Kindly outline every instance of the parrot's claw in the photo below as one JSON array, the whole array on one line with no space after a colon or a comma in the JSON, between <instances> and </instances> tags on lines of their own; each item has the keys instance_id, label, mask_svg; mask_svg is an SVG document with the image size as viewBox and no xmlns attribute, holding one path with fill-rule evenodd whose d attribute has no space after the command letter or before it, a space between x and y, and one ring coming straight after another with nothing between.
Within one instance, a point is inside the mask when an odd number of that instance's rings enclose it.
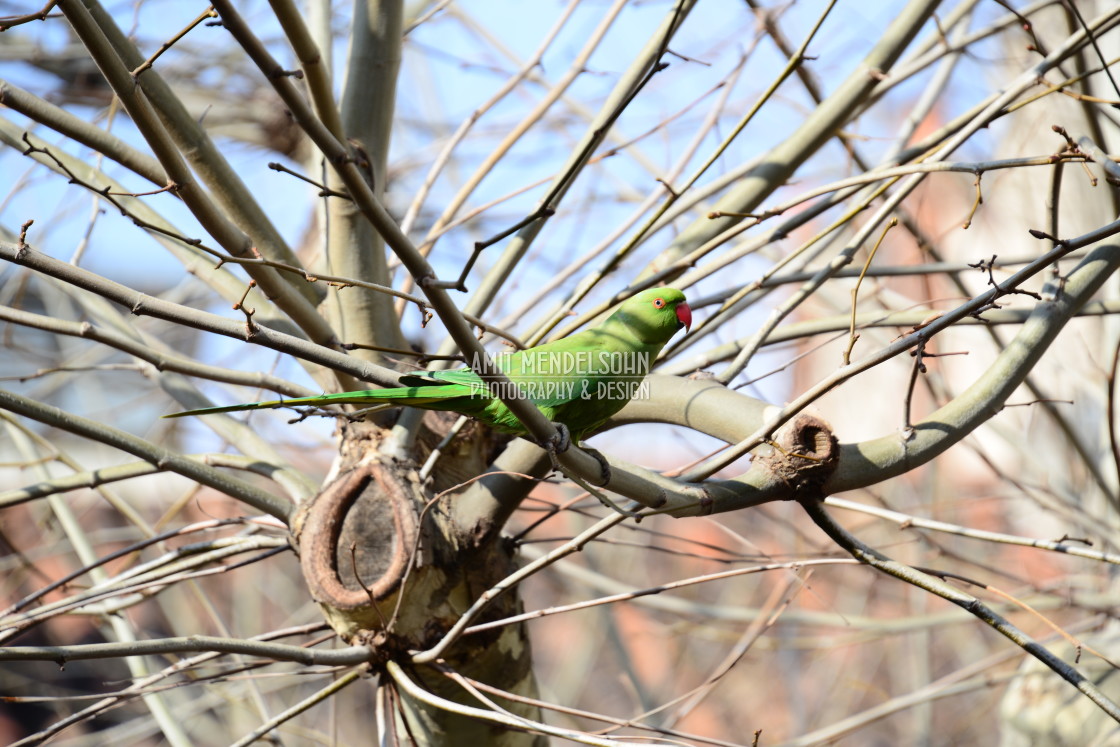
<instances>
[{"instance_id":1,"label":"parrot's claw","mask_svg":"<svg viewBox=\"0 0 1120 747\"><path fill-rule=\"evenodd\" d=\"M555 436L547 442L540 445L547 451L552 464L553 469L568 475L571 479L597 498L604 506L624 516L640 521L642 517L640 513L622 508L595 487L604 487L611 481L611 469L606 457L597 450L586 446L579 446L587 453L599 462L602 482L595 486L591 486L576 476L566 471L560 463L557 455L569 449L573 445L569 429L562 423L554 422L557 432Z\"/></svg>"},{"instance_id":2,"label":"parrot's claw","mask_svg":"<svg viewBox=\"0 0 1120 747\"><path fill-rule=\"evenodd\" d=\"M556 429L556 434L545 442L541 444L542 448L546 449L552 457L555 462L555 455L565 452L570 448L572 441L569 429L563 423L555 422L553 424Z\"/></svg>"},{"instance_id":3,"label":"parrot's claw","mask_svg":"<svg viewBox=\"0 0 1120 747\"><path fill-rule=\"evenodd\" d=\"M596 485L598 487L604 487L609 484L612 474L611 468L609 463L605 456L598 450L581 444L580 448L598 461L600 465L601 482Z\"/></svg>"},{"instance_id":4,"label":"parrot's claw","mask_svg":"<svg viewBox=\"0 0 1120 747\"><path fill-rule=\"evenodd\" d=\"M560 470L559 462L557 456L566 451L573 445L569 428L562 423L552 422L556 429L556 433L554 437L541 445L549 454L554 469ZM598 461L600 465L601 482L597 483L597 487L604 487L611 481L611 469L608 461L604 455L596 449L576 443L580 448Z\"/></svg>"}]
</instances>

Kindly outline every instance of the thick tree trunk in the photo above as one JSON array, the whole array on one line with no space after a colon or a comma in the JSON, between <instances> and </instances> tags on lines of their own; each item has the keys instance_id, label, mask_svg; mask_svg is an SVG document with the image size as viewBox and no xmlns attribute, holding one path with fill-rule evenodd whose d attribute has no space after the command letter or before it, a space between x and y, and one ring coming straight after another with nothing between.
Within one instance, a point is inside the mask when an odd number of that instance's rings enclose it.
<instances>
[{"instance_id":1,"label":"thick tree trunk","mask_svg":"<svg viewBox=\"0 0 1120 747\"><path fill-rule=\"evenodd\" d=\"M516 569L511 547L499 535L483 539L463 536L451 519L451 495L434 502L432 496L482 471L493 447L492 435L478 431L451 444L428 488L420 484L415 465L453 420L433 413L425 422L434 426L418 446L417 462L385 456L380 449L383 431L365 422L345 427L342 444L342 470L292 523L307 586L333 629L346 641L371 643L380 654L401 664L419 684L443 699L476 706L480 703L436 666L411 666L408 652L432 647L481 593ZM531 666L531 649L524 625L513 625L461 638L444 656L441 663L464 676L521 696L536 698L537 689ZM427 705L399 692L394 722L400 738L428 745L545 745L545 738L512 731ZM523 611L516 588L496 598L481 620L507 617ZM496 698L501 706L516 715L539 721L538 707Z\"/></svg>"}]
</instances>

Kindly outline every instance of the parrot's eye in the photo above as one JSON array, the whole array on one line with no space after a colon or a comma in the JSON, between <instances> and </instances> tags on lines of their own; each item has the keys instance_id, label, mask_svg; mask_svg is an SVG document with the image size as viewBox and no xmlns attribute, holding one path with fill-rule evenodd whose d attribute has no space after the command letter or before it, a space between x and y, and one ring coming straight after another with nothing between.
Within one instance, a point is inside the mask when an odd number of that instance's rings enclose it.
<instances>
[{"instance_id":1,"label":"parrot's eye","mask_svg":"<svg viewBox=\"0 0 1120 747\"><path fill-rule=\"evenodd\" d=\"M652 302L654 307L659 309L665 307L665 302L663 298L657 298Z\"/></svg>"}]
</instances>

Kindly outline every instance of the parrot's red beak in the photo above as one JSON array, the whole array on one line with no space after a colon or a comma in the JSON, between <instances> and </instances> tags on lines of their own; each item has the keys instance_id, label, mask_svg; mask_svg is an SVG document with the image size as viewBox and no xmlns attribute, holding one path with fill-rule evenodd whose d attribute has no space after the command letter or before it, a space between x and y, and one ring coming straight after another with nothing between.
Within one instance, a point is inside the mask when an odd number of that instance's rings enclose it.
<instances>
[{"instance_id":1,"label":"parrot's red beak","mask_svg":"<svg viewBox=\"0 0 1120 747\"><path fill-rule=\"evenodd\" d=\"M689 306L686 302L682 302L676 306L676 315L681 324L686 328L686 332L690 330L692 319L692 314Z\"/></svg>"}]
</instances>

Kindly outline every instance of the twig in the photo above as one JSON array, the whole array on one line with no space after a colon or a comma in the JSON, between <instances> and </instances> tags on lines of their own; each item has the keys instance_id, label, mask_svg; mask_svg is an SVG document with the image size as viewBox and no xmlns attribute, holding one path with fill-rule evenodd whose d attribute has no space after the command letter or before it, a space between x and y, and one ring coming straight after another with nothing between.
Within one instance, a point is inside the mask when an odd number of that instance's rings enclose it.
<instances>
[{"instance_id":1,"label":"twig","mask_svg":"<svg viewBox=\"0 0 1120 747\"><path fill-rule=\"evenodd\" d=\"M866 274L872 263L877 252L888 232L898 224L897 218L892 218L887 224L869 253L854 287L851 292L851 323L849 335L849 342L843 354L843 365L850 365L850 355L859 337L856 331L856 315L859 289Z\"/></svg>"},{"instance_id":2,"label":"twig","mask_svg":"<svg viewBox=\"0 0 1120 747\"><path fill-rule=\"evenodd\" d=\"M356 665L370 661L370 650L365 646L354 646L329 650L306 649L302 647L251 640L239 640L211 636L194 635L182 637L171 637L154 640L62 646L14 646L0 647L0 661L52 661L62 665L69 661L155 654L198 652L233 653L300 663L307 665Z\"/></svg>"},{"instance_id":3,"label":"twig","mask_svg":"<svg viewBox=\"0 0 1120 747\"><path fill-rule=\"evenodd\" d=\"M982 173L978 173L974 181L975 197L969 213L961 227L963 231L969 229L976 212L983 201L982 189L981 188Z\"/></svg>"},{"instance_id":4,"label":"twig","mask_svg":"<svg viewBox=\"0 0 1120 747\"><path fill-rule=\"evenodd\" d=\"M267 165L269 169L290 175L319 189L318 197L336 197L349 200L351 198L345 193L336 191L312 179L297 172L278 162L269 162Z\"/></svg>"},{"instance_id":5,"label":"twig","mask_svg":"<svg viewBox=\"0 0 1120 747\"><path fill-rule=\"evenodd\" d=\"M1029 547L1120 565L1120 554L1094 550L1073 543L1092 544L1083 539L1064 537L1054 540L1032 538L972 528L859 503L847 499L830 496L823 500L826 506L855 511L897 523L900 529L926 529L983 541Z\"/></svg>"},{"instance_id":6,"label":"twig","mask_svg":"<svg viewBox=\"0 0 1120 747\"><path fill-rule=\"evenodd\" d=\"M197 26L209 18L216 18L217 14L211 6L185 27L167 41L162 44L157 51L131 72L133 79L138 80L141 74L152 67L156 60Z\"/></svg>"},{"instance_id":7,"label":"twig","mask_svg":"<svg viewBox=\"0 0 1120 747\"><path fill-rule=\"evenodd\" d=\"M747 575L778 570L796 571L802 568L823 565L843 565L859 562L844 558L828 558L826 559L810 559L759 565L697 576L677 581L663 583L656 586L604 596L564 605L560 605L534 610L516 615L471 626L462 631L465 636L496 628L549 616L637 599L695 585Z\"/></svg>"},{"instance_id":8,"label":"twig","mask_svg":"<svg viewBox=\"0 0 1120 747\"><path fill-rule=\"evenodd\" d=\"M4 32L16 26L36 21L44 21L48 17L50 12L58 2L58 0L49 0L39 11L19 16L6 16L0 17L0 33Z\"/></svg>"}]
</instances>

